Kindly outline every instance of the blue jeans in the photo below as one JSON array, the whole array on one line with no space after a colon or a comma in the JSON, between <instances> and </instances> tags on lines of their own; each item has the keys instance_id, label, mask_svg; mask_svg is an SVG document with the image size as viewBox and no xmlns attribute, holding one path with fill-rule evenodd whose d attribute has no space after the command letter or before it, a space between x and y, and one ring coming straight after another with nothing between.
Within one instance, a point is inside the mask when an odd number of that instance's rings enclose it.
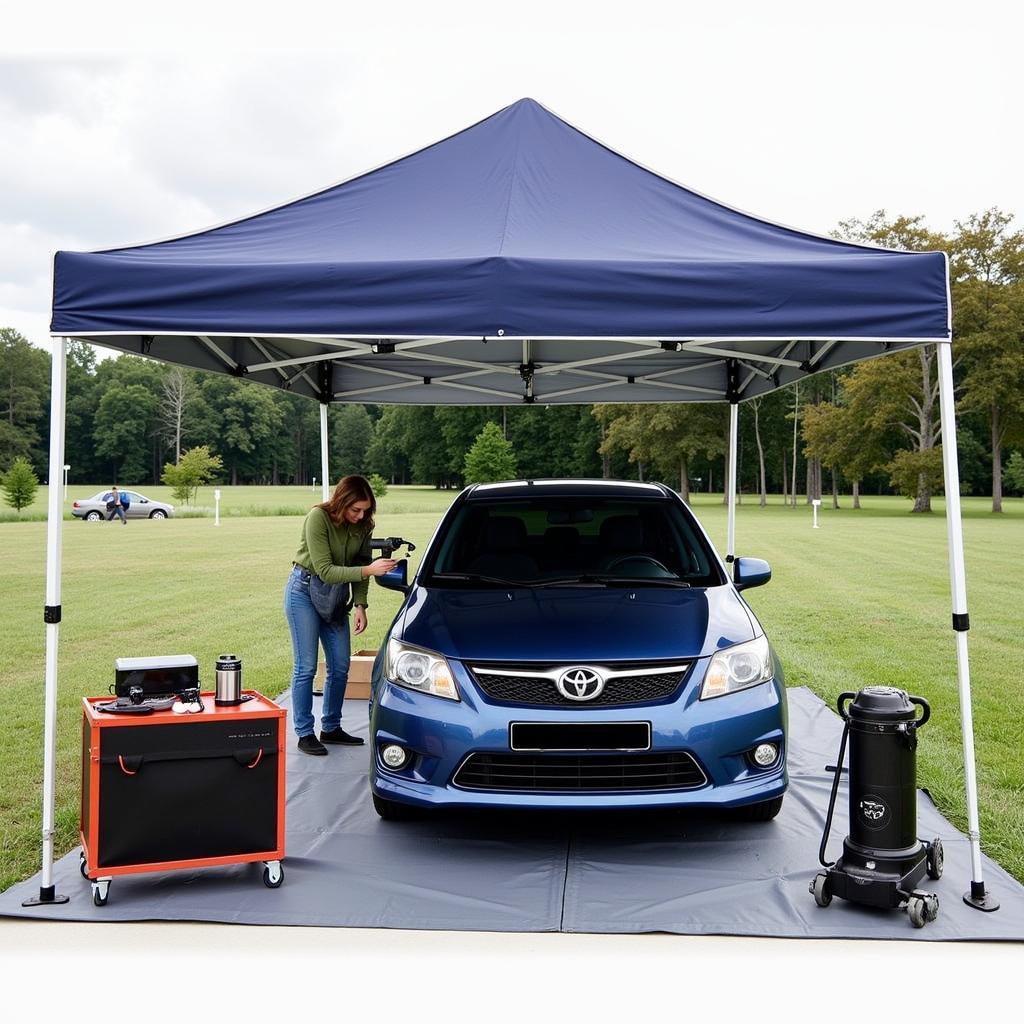
<instances>
[{"instance_id":1,"label":"blue jeans","mask_svg":"<svg viewBox=\"0 0 1024 1024\"><path fill-rule=\"evenodd\" d=\"M121 519L122 523L126 523L126 516L124 508L120 505L116 505L113 509L110 510L107 516L107 521L112 521L115 517L115 516Z\"/></svg>"},{"instance_id":2,"label":"blue jeans","mask_svg":"<svg viewBox=\"0 0 1024 1024\"><path fill-rule=\"evenodd\" d=\"M347 617L340 622L325 623L313 606L309 594L309 578L297 567L293 567L284 591L284 610L292 638L294 666L291 682L293 726L299 737L314 733L315 720L312 711L312 688L318 660L318 644L322 644L326 658L326 675L321 716L321 730L330 731L340 728L344 693L346 688L350 661L349 627Z\"/></svg>"}]
</instances>

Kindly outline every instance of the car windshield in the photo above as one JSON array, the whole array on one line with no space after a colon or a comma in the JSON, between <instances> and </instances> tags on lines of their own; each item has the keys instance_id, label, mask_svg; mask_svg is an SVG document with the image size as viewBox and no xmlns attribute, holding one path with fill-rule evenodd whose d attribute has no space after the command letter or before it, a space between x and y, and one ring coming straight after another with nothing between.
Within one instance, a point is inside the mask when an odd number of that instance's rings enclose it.
<instances>
[{"instance_id":1,"label":"car windshield","mask_svg":"<svg viewBox=\"0 0 1024 1024\"><path fill-rule=\"evenodd\" d=\"M670 587L699 587L719 585L725 582L709 546L685 507L670 499L640 499L544 496L536 498L468 500L462 505L440 542L428 571L427 583L456 585L607 586L630 584Z\"/></svg>"}]
</instances>

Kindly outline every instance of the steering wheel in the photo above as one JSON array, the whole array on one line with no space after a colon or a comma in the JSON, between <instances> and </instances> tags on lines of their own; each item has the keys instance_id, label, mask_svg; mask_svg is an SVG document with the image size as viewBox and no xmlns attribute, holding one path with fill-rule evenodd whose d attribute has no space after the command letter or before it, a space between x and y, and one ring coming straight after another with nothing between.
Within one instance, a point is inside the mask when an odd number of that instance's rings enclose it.
<instances>
[{"instance_id":1,"label":"steering wheel","mask_svg":"<svg viewBox=\"0 0 1024 1024\"><path fill-rule=\"evenodd\" d=\"M653 557L645 555L632 554L630 555L620 556L608 565L605 570L609 572L614 570L623 565L632 562L653 567L665 573L666 577L674 575L663 564Z\"/></svg>"}]
</instances>

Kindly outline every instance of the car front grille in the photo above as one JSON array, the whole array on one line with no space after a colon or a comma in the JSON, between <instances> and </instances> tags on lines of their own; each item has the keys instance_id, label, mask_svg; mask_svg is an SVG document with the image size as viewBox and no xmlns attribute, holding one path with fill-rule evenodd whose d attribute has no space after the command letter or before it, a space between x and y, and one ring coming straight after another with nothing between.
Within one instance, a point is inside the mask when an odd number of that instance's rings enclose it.
<instances>
[{"instance_id":1,"label":"car front grille","mask_svg":"<svg viewBox=\"0 0 1024 1024\"><path fill-rule=\"evenodd\" d=\"M588 708L650 703L667 700L675 694L688 673L691 664L676 662L668 666L649 663L607 666L614 672L606 681L603 692L596 698L585 701L569 700L558 691L555 680L562 670L569 667L550 664L487 665L475 664L469 667L474 679L487 698L493 701L521 706L546 706Z\"/></svg>"},{"instance_id":2,"label":"car front grille","mask_svg":"<svg viewBox=\"0 0 1024 1024\"><path fill-rule=\"evenodd\" d=\"M453 783L457 787L475 790L529 792L640 792L697 788L707 782L704 772L691 756L683 751L654 754L612 754L590 755L493 753L477 752L470 755L456 772Z\"/></svg>"}]
</instances>

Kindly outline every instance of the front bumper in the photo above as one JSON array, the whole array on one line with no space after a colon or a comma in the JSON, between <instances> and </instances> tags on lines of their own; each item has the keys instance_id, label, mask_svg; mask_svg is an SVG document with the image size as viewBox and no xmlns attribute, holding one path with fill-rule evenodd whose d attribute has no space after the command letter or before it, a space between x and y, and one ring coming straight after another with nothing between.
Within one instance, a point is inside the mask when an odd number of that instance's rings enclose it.
<instances>
[{"instance_id":1,"label":"front bumper","mask_svg":"<svg viewBox=\"0 0 1024 1024\"><path fill-rule=\"evenodd\" d=\"M599 708L514 706L486 701L462 664L450 661L463 700L455 702L395 686L380 676L381 658L375 667L371 721L372 764L371 781L374 792L383 798L424 807L462 807L582 809L650 807L734 807L766 801L782 795L789 781L786 771L786 703L781 671L770 681L750 689L703 702L697 696L709 659L698 659L677 696L669 701ZM645 721L651 724L650 754L685 752L697 762L707 780L702 785L679 789L522 791L467 789L452 782L460 766L474 752L508 754L510 722L553 722L594 722ZM774 742L780 746L780 759L769 769L757 769L746 755L760 742ZM414 754L409 764L395 772L380 761L380 749L389 742L401 745Z\"/></svg>"}]
</instances>

